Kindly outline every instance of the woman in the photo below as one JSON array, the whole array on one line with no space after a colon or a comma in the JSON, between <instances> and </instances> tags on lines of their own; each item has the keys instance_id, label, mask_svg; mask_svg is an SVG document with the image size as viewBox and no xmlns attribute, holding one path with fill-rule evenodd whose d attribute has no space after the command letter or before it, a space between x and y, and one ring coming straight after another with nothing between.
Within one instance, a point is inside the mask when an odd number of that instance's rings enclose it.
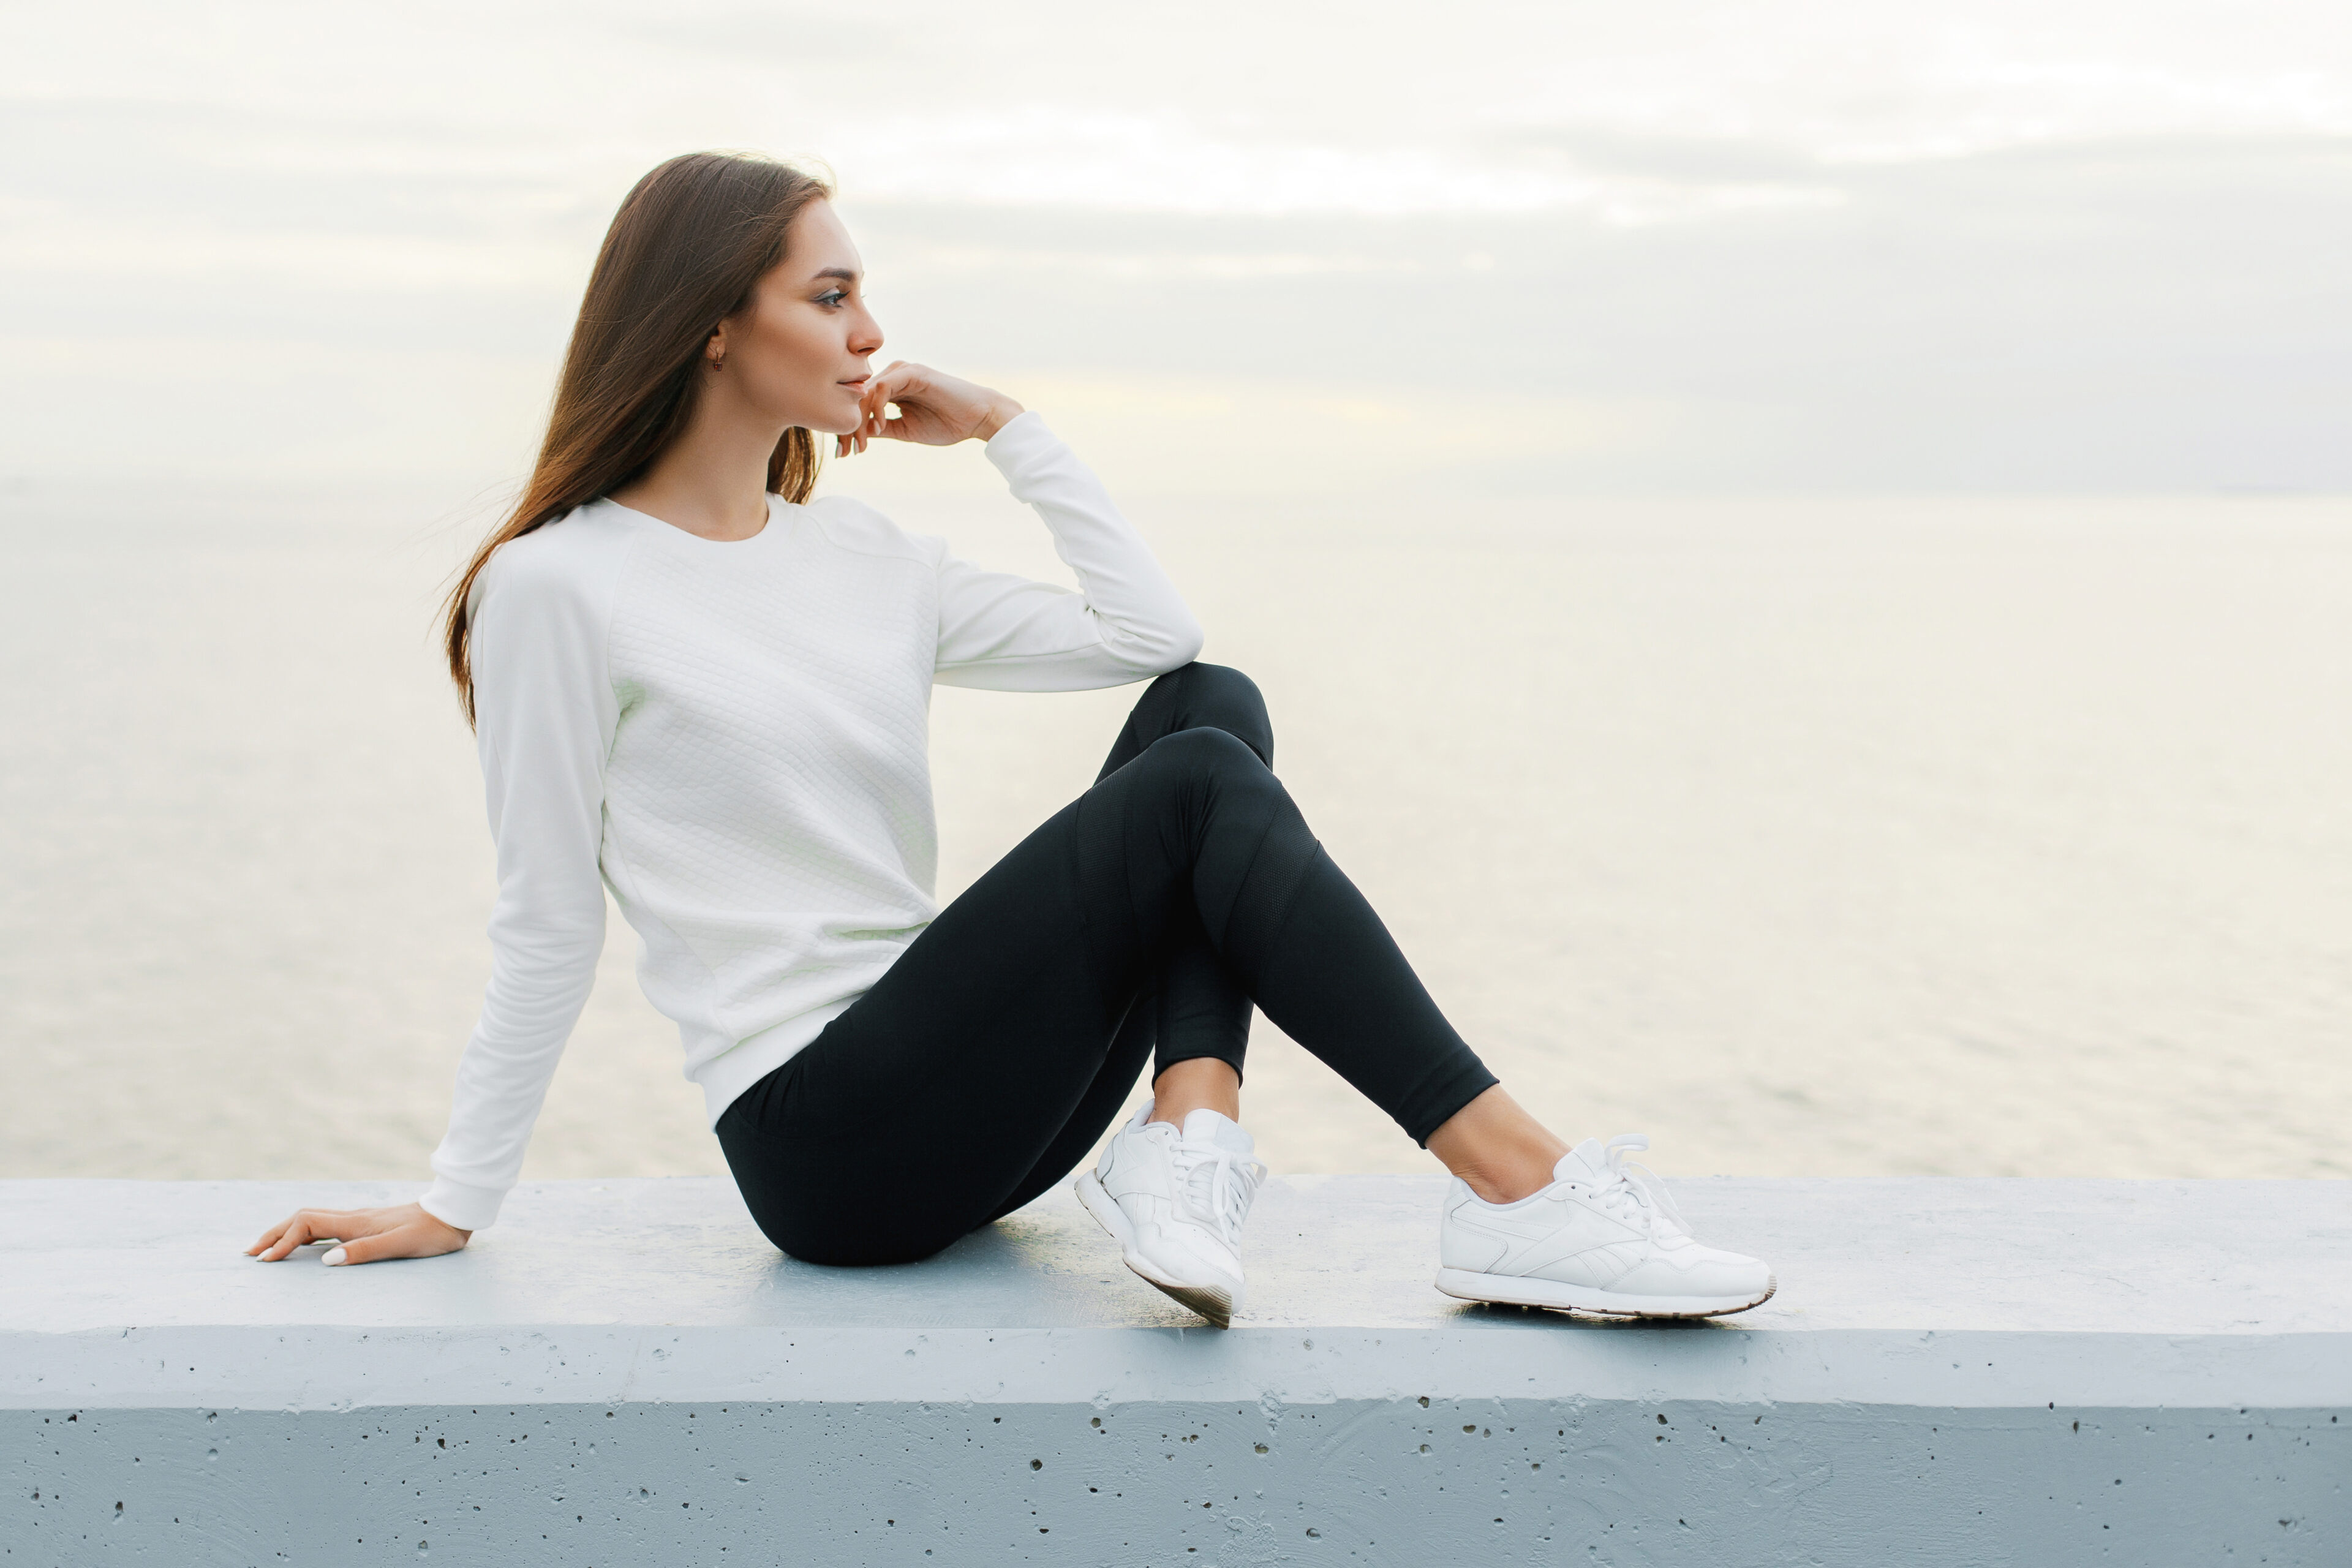
<instances>
[{"instance_id":1,"label":"woman","mask_svg":"<svg viewBox=\"0 0 2352 1568\"><path fill-rule=\"evenodd\" d=\"M1043 420L1003 395L911 363L870 370L884 337L862 298L859 258L820 182L766 159L694 153L657 167L624 201L594 266L533 477L514 515L476 553L447 607L449 667L477 731L499 864L492 975L423 1200L383 1210L297 1213L247 1250L269 1261L331 1238L330 1265L445 1254L491 1221L517 1174L547 1082L593 981L607 886L641 939L645 993L681 1029L688 1064L751 1215L782 1250L825 1265L914 1261L1033 1200L1074 1168L1111 1122L1149 1054L1154 1096L1076 1185L1136 1274L1222 1326L1243 1299L1239 1234L1264 1171L1237 1117L1252 1003L1386 1110L1455 1174L1442 1218L1439 1289L1464 1299L1664 1317L1745 1310L1773 1291L1763 1264L1694 1243L1657 1188L1622 1165L1635 1137L1570 1149L1514 1103L1442 1016L1366 901L1322 851L1271 769L1272 736L1256 689L1238 672L1192 662L1202 633L1139 537ZM1034 691L1118 686L1152 677L1097 782L943 910L932 901L935 847L925 744L933 682ZM1079 593L979 570L850 500L810 500L820 431L847 458L883 437L940 446L973 438L1050 529Z\"/></svg>"}]
</instances>

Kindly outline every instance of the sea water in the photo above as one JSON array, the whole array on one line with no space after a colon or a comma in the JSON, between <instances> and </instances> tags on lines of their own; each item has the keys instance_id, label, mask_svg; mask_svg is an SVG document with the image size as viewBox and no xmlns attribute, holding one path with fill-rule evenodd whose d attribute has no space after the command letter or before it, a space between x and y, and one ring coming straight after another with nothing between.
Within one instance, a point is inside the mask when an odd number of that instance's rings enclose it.
<instances>
[{"instance_id":1,"label":"sea water","mask_svg":"<svg viewBox=\"0 0 2352 1568\"><path fill-rule=\"evenodd\" d=\"M2305 1176L2352 1169L2352 501L2222 499L1690 500L1130 505L1211 631L1207 657L1252 672L1271 701L1282 773L1334 858L1364 888L1451 1016L1519 1099L1570 1137L1645 1130L1666 1172ZM434 661L432 600L464 538L429 512L289 500L66 510L15 496L0 531L0 1175L422 1177L485 974L492 869L471 742ZM722 1169L670 1028L635 993L633 936L615 917L595 992L546 1103L526 1176L707 1173ZM1088 783L1136 689L1055 697L940 690L932 723L946 894ZM1326 1067L1259 1022L1244 1116L1277 1172L1434 1168ZM979 559L1043 574L1059 570L1036 523L1009 503L910 496L898 515Z\"/></svg>"}]
</instances>

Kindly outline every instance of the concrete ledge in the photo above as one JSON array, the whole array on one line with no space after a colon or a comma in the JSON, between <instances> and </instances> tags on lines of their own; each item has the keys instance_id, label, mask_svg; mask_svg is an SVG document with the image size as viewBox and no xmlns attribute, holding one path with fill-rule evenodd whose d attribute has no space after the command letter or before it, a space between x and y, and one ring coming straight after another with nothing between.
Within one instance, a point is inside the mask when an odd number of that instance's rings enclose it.
<instances>
[{"instance_id":1,"label":"concrete ledge","mask_svg":"<svg viewBox=\"0 0 2352 1568\"><path fill-rule=\"evenodd\" d=\"M411 1184L0 1183L0 1562L649 1563L1503 1562L1885 1563L2350 1562L2352 1544L2352 1184L1706 1180L1675 1184L1701 1234L1772 1258L1783 1289L1764 1310L1713 1325L1635 1326L1454 1303L1433 1291L1435 1178L1305 1176L1270 1184L1251 1223L1253 1310L1219 1334L1130 1278L1088 1219L1060 1194L922 1266L835 1272L779 1258L720 1180L527 1185L477 1247L450 1259L342 1270L249 1262L237 1250L299 1201L353 1205L412 1196Z\"/></svg>"}]
</instances>

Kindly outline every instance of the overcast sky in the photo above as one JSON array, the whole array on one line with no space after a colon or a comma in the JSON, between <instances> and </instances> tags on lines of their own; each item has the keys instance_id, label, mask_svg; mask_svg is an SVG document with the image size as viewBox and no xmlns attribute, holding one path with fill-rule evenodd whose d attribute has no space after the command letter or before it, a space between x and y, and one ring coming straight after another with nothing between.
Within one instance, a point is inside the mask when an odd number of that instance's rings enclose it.
<instances>
[{"instance_id":1,"label":"overcast sky","mask_svg":"<svg viewBox=\"0 0 2352 1568\"><path fill-rule=\"evenodd\" d=\"M454 492L521 469L597 237L633 178L673 152L734 145L825 162L866 256L888 353L996 380L1041 406L1119 482L1144 489L1453 487L1504 491L2352 489L2352 8L2340 1L1973 0L1969 4L1213 3L1143 8L1043 0L875 6L6 2L0 91L0 492L20 499L91 484L404 484Z\"/></svg>"}]
</instances>

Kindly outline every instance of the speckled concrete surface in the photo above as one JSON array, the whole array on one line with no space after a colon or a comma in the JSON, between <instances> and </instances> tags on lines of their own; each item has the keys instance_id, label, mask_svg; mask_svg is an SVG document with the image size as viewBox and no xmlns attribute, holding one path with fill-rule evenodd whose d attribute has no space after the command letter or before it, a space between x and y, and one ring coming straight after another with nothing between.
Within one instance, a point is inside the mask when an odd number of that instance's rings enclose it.
<instances>
[{"instance_id":1,"label":"speckled concrete surface","mask_svg":"<svg viewBox=\"0 0 2352 1568\"><path fill-rule=\"evenodd\" d=\"M1431 1289L1436 1179L1336 1176L1275 1181L1251 1223L1252 1310L1219 1334L1129 1277L1087 1218L1059 1194L921 1266L839 1272L783 1260L756 1234L726 1183L703 1179L530 1184L465 1255L365 1269L254 1264L238 1248L297 1200L355 1204L407 1195L398 1185L23 1182L0 1184L0 1561L353 1562L663 1563L1537 1561L1916 1563L2063 1561L2342 1563L2352 1536L2352 1186L2321 1183L1707 1180L1676 1184L1701 1234L1771 1258L1783 1288L1764 1310L1711 1325L1635 1326L1461 1306Z\"/></svg>"}]
</instances>

